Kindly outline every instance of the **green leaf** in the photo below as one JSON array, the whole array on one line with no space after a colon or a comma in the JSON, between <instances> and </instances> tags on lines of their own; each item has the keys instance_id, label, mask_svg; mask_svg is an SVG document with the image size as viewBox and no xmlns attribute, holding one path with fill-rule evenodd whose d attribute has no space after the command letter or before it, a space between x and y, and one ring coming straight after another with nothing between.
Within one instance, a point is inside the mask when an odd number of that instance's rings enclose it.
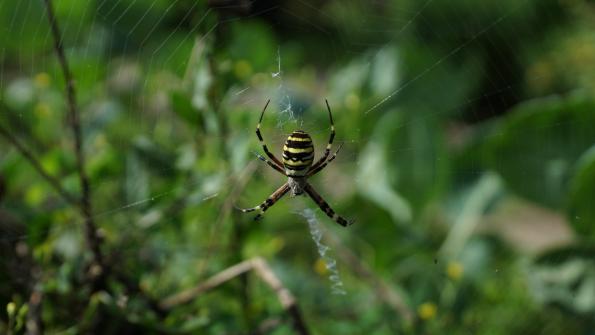
<instances>
[{"instance_id":1,"label":"green leaf","mask_svg":"<svg viewBox=\"0 0 595 335\"><path fill-rule=\"evenodd\" d=\"M592 128L595 123L595 101L581 96L562 97L555 97L536 100L522 104L510 111L498 126L494 128L484 147L485 159L489 167L499 172L510 189L527 198L552 207L559 207L567 195L567 182L572 172L571 168L582 153L595 142L595 133Z\"/></svg>"},{"instance_id":2,"label":"green leaf","mask_svg":"<svg viewBox=\"0 0 595 335\"><path fill-rule=\"evenodd\" d=\"M190 99L186 94L179 92L171 92L171 101L173 110L178 116L189 124L193 126L202 126L202 121L199 111L193 107L192 103Z\"/></svg>"},{"instance_id":3,"label":"green leaf","mask_svg":"<svg viewBox=\"0 0 595 335\"><path fill-rule=\"evenodd\" d=\"M275 64L277 55L276 41L269 26L263 24L257 21L244 21L242 22L234 22L232 26L232 39L229 45L229 53L234 60L243 60L247 61L254 71L261 71L267 69L271 64Z\"/></svg>"},{"instance_id":4,"label":"green leaf","mask_svg":"<svg viewBox=\"0 0 595 335\"><path fill-rule=\"evenodd\" d=\"M381 146L371 141L366 148L364 156L362 156L357 181L358 188L363 195L390 214L394 222L409 222L412 218L412 211L410 203L400 194L391 187L386 169L385 170L386 163L383 156Z\"/></svg>"},{"instance_id":5,"label":"green leaf","mask_svg":"<svg viewBox=\"0 0 595 335\"><path fill-rule=\"evenodd\" d=\"M577 165L576 173L570 183L570 188L568 202L568 211L573 228L583 237L586 237L591 239L595 238L595 206L592 205L595 198L595 144L585 153L581 157Z\"/></svg>"},{"instance_id":6,"label":"green leaf","mask_svg":"<svg viewBox=\"0 0 595 335\"><path fill-rule=\"evenodd\" d=\"M415 210L420 210L433 198L439 194L445 188L448 176L449 160L443 145L444 141L436 119L423 117L424 112L418 108L417 113L407 114L401 110L388 114L379 121L376 133L384 139L385 145L386 168L389 174L390 182L411 204Z\"/></svg>"},{"instance_id":7,"label":"green leaf","mask_svg":"<svg viewBox=\"0 0 595 335\"><path fill-rule=\"evenodd\" d=\"M436 123L422 117L406 115L400 110L393 110L385 115L378 121L373 138L368 145L361 159L359 175L357 180L359 189L364 195L391 214L395 222L406 222L411 220L415 211L421 209L444 188L447 176L448 166L444 148L441 144L442 139Z\"/></svg>"},{"instance_id":8,"label":"green leaf","mask_svg":"<svg viewBox=\"0 0 595 335\"><path fill-rule=\"evenodd\" d=\"M141 162L135 150L128 153L126 160L126 176L125 185L126 199L127 203L136 203L149 197L149 174L146 167Z\"/></svg>"},{"instance_id":9,"label":"green leaf","mask_svg":"<svg viewBox=\"0 0 595 335\"><path fill-rule=\"evenodd\" d=\"M135 139L133 144L135 153L141 162L153 172L161 176L171 176L174 172L175 162L175 158L172 154L161 148L155 143L145 137L142 136Z\"/></svg>"}]
</instances>

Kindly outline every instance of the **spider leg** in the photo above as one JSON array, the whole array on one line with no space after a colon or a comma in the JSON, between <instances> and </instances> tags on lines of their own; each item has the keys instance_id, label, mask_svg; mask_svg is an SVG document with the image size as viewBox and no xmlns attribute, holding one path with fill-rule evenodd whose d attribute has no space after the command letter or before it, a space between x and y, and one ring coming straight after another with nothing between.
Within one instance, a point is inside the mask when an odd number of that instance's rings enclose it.
<instances>
[{"instance_id":1,"label":"spider leg","mask_svg":"<svg viewBox=\"0 0 595 335\"><path fill-rule=\"evenodd\" d=\"M311 168L308 172L307 177L310 177L316 174L322 170L331 162L335 159L338 153L342 147L343 145L343 143L340 144L340 145L333 155L323 164L318 166L319 167Z\"/></svg>"},{"instance_id":2,"label":"spider leg","mask_svg":"<svg viewBox=\"0 0 595 335\"><path fill-rule=\"evenodd\" d=\"M305 191L327 216L342 226L347 227L355 222L352 220L348 221L335 213L331 207L328 204L314 189L308 182L304 188Z\"/></svg>"},{"instance_id":3,"label":"spider leg","mask_svg":"<svg viewBox=\"0 0 595 335\"><path fill-rule=\"evenodd\" d=\"M280 161L279 159L278 159L269 151L267 146L264 141L261 133L260 130L261 123L266 109L269 103L270 103L270 98L265 105L261 113L259 121L257 125L256 132L256 134L262 146L264 151L268 157L272 159L272 160L277 166L281 168L283 165Z\"/></svg>"},{"instance_id":4,"label":"spider leg","mask_svg":"<svg viewBox=\"0 0 595 335\"><path fill-rule=\"evenodd\" d=\"M325 99L326 105L328 110L331 127L331 131L329 141L322 157L315 163L314 164L311 169L317 169L319 165L323 164L330 154L331 149L332 145L335 135L335 129L333 120L330 107L328 102L329 101Z\"/></svg>"},{"instance_id":5,"label":"spider leg","mask_svg":"<svg viewBox=\"0 0 595 335\"><path fill-rule=\"evenodd\" d=\"M255 155L262 161L266 163L271 167L285 176L287 176L286 175L285 171L275 164L261 155L255 152Z\"/></svg>"},{"instance_id":6,"label":"spider leg","mask_svg":"<svg viewBox=\"0 0 595 335\"><path fill-rule=\"evenodd\" d=\"M271 207L280 199L290 190L289 184L286 183L278 189L269 196L263 203L258 206L251 208L244 209L236 207L239 210L245 213L260 210L260 213L253 220L259 220L267 209Z\"/></svg>"}]
</instances>

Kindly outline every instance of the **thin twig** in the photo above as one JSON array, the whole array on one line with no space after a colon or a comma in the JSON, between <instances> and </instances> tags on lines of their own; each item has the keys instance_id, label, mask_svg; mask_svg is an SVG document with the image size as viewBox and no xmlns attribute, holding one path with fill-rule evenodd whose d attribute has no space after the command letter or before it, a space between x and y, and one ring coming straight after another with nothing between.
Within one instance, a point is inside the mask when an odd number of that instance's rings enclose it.
<instances>
[{"instance_id":1,"label":"thin twig","mask_svg":"<svg viewBox=\"0 0 595 335\"><path fill-rule=\"evenodd\" d=\"M74 80L65 55L61 35L52 5L51 0L44 0L46 10L54 41L54 48L58 58L64 77L66 85L66 92L69 118L69 122L74 135L74 145L76 160L76 164L81 190L80 205L85 224L85 231L87 242L93 254L94 261L91 267L91 275L95 278L100 277L105 270L102 254L100 248L100 239L97 233L97 229L93 217L89 179L85 171L85 160L82 147L83 142L79 112L77 107Z\"/></svg>"},{"instance_id":2,"label":"thin twig","mask_svg":"<svg viewBox=\"0 0 595 335\"><path fill-rule=\"evenodd\" d=\"M218 273L195 287L166 298L160 303L160 307L167 310L179 305L188 303L203 293L210 290L235 277L252 269L253 267L252 260L246 260L230 267Z\"/></svg>"},{"instance_id":3,"label":"thin twig","mask_svg":"<svg viewBox=\"0 0 595 335\"><path fill-rule=\"evenodd\" d=\"M294 329L298 334L304 335L309 333L295 299L294 297L288 289L284 287L279 279L270 268L266 262L261 258L255 258L253 261L253 265L256 273L262 280L270 286L277 295L280 302L291 318Z\"/></svg>"},{"instance_id":4,"label":"thin twig","mask_svg":"<svg viewBox=\"0 0 595 335\"><path fill-rule=\"evenodd\" d=\"M27 149L21 142L6 129L0 124L0 134L9 141L34 168L51 186L63 199L72 205L79 207L80 203L76 196L73 195L64 189L58 179L50 174L45 170L41 164L35 157L32 152Z\"/></svg>"},{"instance_id":5,"label":"thin twig","mask_svg":"<svg viewBox=\"0 0 595 335\"><path fill-rule=\"evenodd\" d=\"M258 277L273 290L283 308L291 319L294 330L301 335L308 335L309 332L295 298L288 289L284 287L279 279L268 265L264 259L259 257L243 261L222 271L203 282L192 288L173 295L164 299L160 304L162 309L167 310L179 305L188 303L200 296L202 294L217 287L222 284L251 270L253 270Z\"/></svg>"}]
</instances>

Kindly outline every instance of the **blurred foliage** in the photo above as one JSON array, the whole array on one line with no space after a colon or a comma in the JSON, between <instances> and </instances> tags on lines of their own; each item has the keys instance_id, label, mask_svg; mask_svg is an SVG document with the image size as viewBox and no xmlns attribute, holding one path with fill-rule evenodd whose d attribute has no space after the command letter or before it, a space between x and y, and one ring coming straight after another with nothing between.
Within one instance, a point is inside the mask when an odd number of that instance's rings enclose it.
<instances>
[{"instance_id":1,"label":"blurred foliage","mask_svg":"<svg viewBox=\"0 0 595 335\"><path fill-rule=\"evenodd\" d=\"M497 171L510 183L510 187L517 193L550 206L559 206L567 196L567 186L569 175L574 174L572 170L578 159L595 141L595 133L592 126L595 122L595 100L581 96L572 96L561 99L556 97L536 100L520 105L511 111L511 115L493 130L493 134L484 151L491 167Z\"/></svg>"},{"instance_id":2,"label":"blurred foliage","mask_svg":"<svg viewBox=\"0 0 595 335\"><path fill-rule=\"evenodd\" d=\"M238 277L186 303L164 311L154 307L165 298L195 286L232 265L256 256L264 258L295 297L309 327L314 334L591 334L595 326L595 265L592 260L595 228L595 5L589 0L457 1L213 1L55 0L54 5L75 82L83 129L86 170L91 180L94 214L102 239L102 251L111 266L106 288L93 293L85 279L91 257L79 209L59 196L6 137L0 138L0 284L0 333L19 334L27 332L27 322L38 315L47 334L105 333L252 334L259 327L280 322L270 334L295 333L275 294L252 273ZM42 2L30 0L5 0L0 3L0 124L25 145L68 193L80 194L72 132L67 123L65 85ZM335 210L357 223L346 230L335 225L307 199L285 198L268 211L260 223L233 210L233 205L255 206L285 181L252 155L261 150L254 132L260 111L269 97L272 101L261 128L270 149L278 155L287 134L298 127L310 132L318 149L328 141L329 126L323 99L329 98L339 142L344 144L338 158L311 182ZM323 245L330 246L329 257L320 258L300 211L312 207L325 231ZM347 295L332 295L327 261L335 259ZM41 307L34 304L41 293Z\"/></svg>"}]
</instances>

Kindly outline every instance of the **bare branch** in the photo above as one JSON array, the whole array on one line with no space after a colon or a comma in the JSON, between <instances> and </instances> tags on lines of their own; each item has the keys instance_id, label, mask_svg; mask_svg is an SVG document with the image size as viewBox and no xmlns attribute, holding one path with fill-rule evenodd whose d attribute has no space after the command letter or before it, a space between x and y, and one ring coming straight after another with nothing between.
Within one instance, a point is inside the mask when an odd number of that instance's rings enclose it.
<instances>
[{"instance_id":1,"label":"bare branch","mask_svg":"<svg viewBox=\"0 0 595 335\"><path fill-rule=\"evenodd\" d=\"M74 80L65 55L61 35L52 5L51 0L44 0L47 14L54 41L54 48L60 64L64 77L66 85L66 93L70 126L71 126L74 136L74 145L77 169L81 189L80 206L82 214L84 218L86 239L94 258L90 273L95 278L101 276L105 270L102 254L100 248L100 239L97 233L97 229L94 222L92 210L90 187L89 179L85 171L85 160L82 148L82 135L79 112L77 107Z\"/></svg>"},{"instance_id":2,"label":"bare branch","mask_svg":"<svg viewBox=\"0 0 595 335\"><path fill-rule=\"evenodd\" d=\"M264 259L258 257L252 259L243 261L220 272L195 287L166 298L159 304L162 309L167 310L179 305L188 303L208 291L217 287L222 284L251 270L253 270L257 276L275 292L280 303L292 321L292 325L297 334L304 335L310 334L297 304L295 298L288 289L284 287L279 279L268 265Z\"/></svg>"},{"instance_id":3,"label":"bare branch","mask_svg":"<svg viewBox=\"0 0 595 335\"><path fill-rule=\"evenodd\" d=\"M262 258L255 258L253 261L253 265L256 273L262 280L270 286L277 295L280 302L291 318L294 330L299 334L309 334L309 333L295 299L289 290L283 286L281 282L268 265Z\"/></svg>"},{"instance_id":4,"label":"bare branch","mask_svg":"<svg viewBox=\"0 0 595 335\"><path fill-rule=\"evenodd\" d=\"M160 304L161 308L166 309L170 309L178 305L185 304L191 301L203 293L212 289L226 282L235 277L252 269L253 267L252 260L246 260L222 271L196 286L197 287L192 288L169 297L163 300Z\"/></svg>"},{"instance_id":5,"label":"bare branch","mask_svg":"<svg viewBox=\"0 0 595 335\"><path fill-rule=\"evenodd\" d=\"M293 305L295 305L295 299L288 289L284 287L279 279L270 268L266 262L261 258L255 258L251 261L257 275L275 292L282 306L286 309L290 308Z\"/></svg>"},{"instance_id":6,"label":"bare branch","mask_svg":"<svg viewBox=\"0 0 595 335\"><path fill-rule=\"evenodd\" d=\"M61 185L60 181L55 177L51 175L45 170L41 164L35 157L32 152L27 149L21 142L6 129L0 125L0 134L9 141L34 168L52 187L63 199L72 205L79 207L80 203L76 196L73 195L64 189Z\"/></svg>"}]
</instances>

